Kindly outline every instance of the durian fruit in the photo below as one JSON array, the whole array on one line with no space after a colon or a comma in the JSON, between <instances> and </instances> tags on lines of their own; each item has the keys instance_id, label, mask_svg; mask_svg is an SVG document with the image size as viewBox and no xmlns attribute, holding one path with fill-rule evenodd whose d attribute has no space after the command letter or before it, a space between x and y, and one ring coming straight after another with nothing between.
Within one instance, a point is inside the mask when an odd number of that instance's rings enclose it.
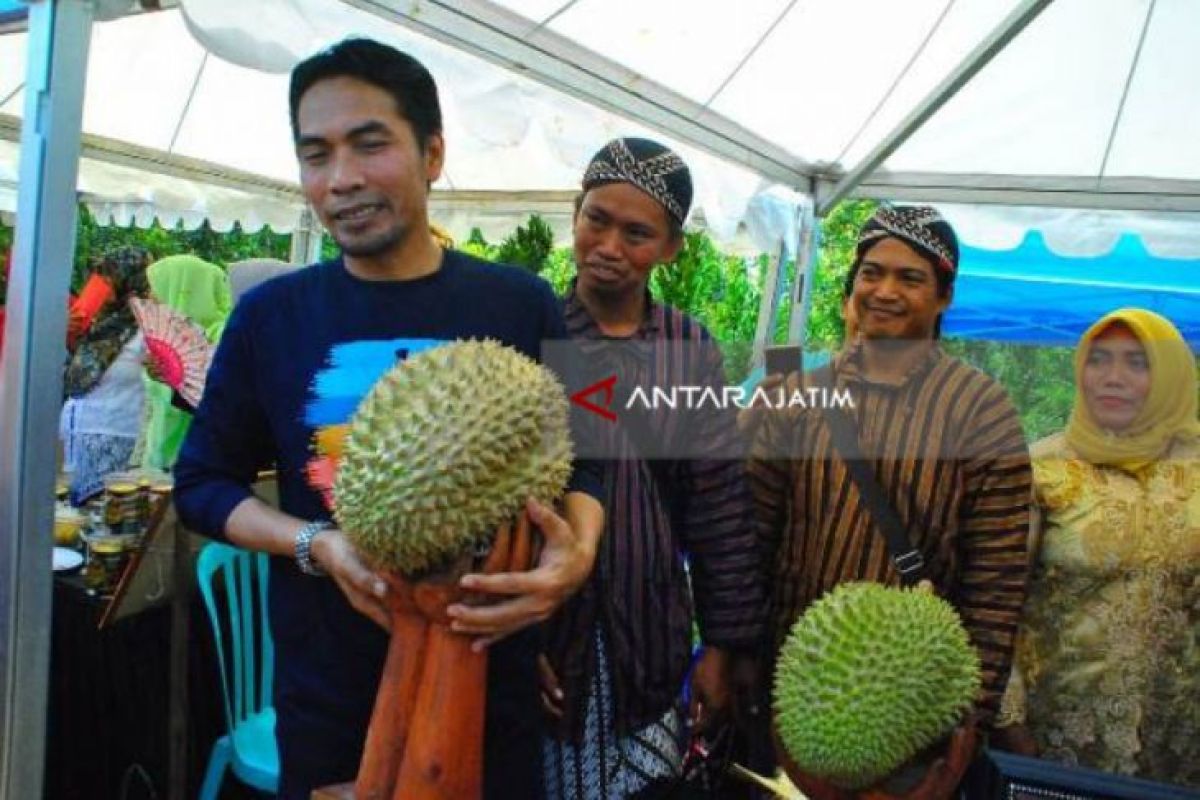
<instances>
[{"instance_id":1,"label":"durian fruit","mask_svg":"<svg viewBox=\"0 0 1200 800\"><path fill-rule=\"evenodd\" d=\"M393 570L411 578L435 572L489 543L499 525L515 517L529 496L549 504L563 492L571 472L572 448L568 428L568 407L564 389L551 371L512 349L490 340L465 340L440 346L406 359L383 376L363 400L350 421L334 486L335 514L340 527L362 553L379 568Z\"/></svg>"},{"instance_id":2,"label":"durian fruit","mask_svg":"<svg viewBox=\"0 0 1200 800\"><path fill-rule=\"evenodd\" d=\"M774 679L775 726L781 742L798 769L846 789L859 789L877 783L956 726L980 689L980 661L953 606L925 589L894 589L873 583L849 583L837 587L814 603L792 628L781 650Z\"/></svg>"}]
</instances>

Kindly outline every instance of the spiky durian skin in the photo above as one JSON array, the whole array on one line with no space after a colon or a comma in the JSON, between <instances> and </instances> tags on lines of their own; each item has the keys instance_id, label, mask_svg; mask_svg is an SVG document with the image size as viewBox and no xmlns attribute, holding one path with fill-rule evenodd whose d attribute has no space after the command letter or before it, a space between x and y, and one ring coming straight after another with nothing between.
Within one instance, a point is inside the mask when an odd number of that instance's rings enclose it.
<instances>
[{"instance_id":1,"label":"spiky durian skin","mask_svg":"<svg viewBox=\"0 0 1200 800\"><path fill-rule=\"evenodd\" d=\"M816 601L794 625L780 652L774 680L775 727L788 754L800 769L847 789L859 789L880 781L956 725L980 689L980 661L953 606L930 592L918 589L895 589L872 583L850 583L839 586Z\"/></svg>"},{"instance_id":2,"label":"spiky durian skin","mask_svg":"<svg viewBox=\"0 0 1200 800\"><path fill-rule=\"evenodd\" d=\"M530 496L548 504L561 495L571 474L572 447L568 429L568 408L564 390L552 372L514 350L493 341L466 340L440 346L407 359L384 375L366 396L352 418L334 488L336 519L355 546L379 567L415 577L441 568L490 541L498 525L513 518Z\"/></svg>"}]
</instances>

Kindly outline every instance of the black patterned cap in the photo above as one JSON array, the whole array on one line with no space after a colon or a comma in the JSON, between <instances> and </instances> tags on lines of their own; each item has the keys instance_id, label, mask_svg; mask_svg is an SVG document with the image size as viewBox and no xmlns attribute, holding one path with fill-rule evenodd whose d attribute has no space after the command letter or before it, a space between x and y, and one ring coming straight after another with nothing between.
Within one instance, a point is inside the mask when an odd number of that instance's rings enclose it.
<instances>
[{"instance_id":1,"label":"black patterned cap","mask_svg":"<svg viewBox=\"0 0 1200 800\"><path fill-rule=\"evenodd\" d=\"M937 268L954 276L958 270L959 252L957 237L952 227L936 209L928 206L898 206L884 205L864 224L860 232L857 245L857 255L860 259L867 250L881 239L892 237L900 239L929 259Z\"/></svg>"},{"instance_id":2,"label":"black patterned cap","mask_svg":"<svg viewBox=\"0 0 1200 800\"><path fill-rule=\"evenodd\" d=\"M583 177L582 187L585 192L597 186L614 183L630 183L646 193L662 205L676 222L682 225L687 217L693 197L693 187L689 169L681 158L668 148L654 141L641 138L625 137L612 140L593 156Z\"/></svg>"}]
</instances>

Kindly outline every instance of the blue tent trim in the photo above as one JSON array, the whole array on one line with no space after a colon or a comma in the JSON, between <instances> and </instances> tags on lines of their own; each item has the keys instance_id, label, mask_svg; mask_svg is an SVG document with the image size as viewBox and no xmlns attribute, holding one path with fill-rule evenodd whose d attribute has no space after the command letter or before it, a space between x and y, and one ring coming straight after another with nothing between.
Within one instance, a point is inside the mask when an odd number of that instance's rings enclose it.
<instances>
[{"instance_id":1,"label":"blue tent trim","mask_svg":"<svg viewBox=\"0 0 1200 800\"><path fill-rule=\"evenodd\" d=\"M14 22L27 16L29 8L26 4L17 0L0 0L0 21L5 23Z\"/></svg>"},{"instance_id":2,"label":"blue tent trim","mask_svg":"<svg viewBox=\"0 0 1200 800\"><path fill-rule=\"evenodd\" d=\"M1200 349L1200 260L1161 258L1150 253L1136 234L1123 234L1109 254L1092 257L1066 257L1050 251L1040 231L1030 231L1018 247L1002 252L963 245L953 301L943 321L943 335L960 338L1048 345L1074 345L1082 333L1098 318L1115 309L1134 306L1154 311L1172 320L1194 349Z\"/></svg>"}]
</instances>

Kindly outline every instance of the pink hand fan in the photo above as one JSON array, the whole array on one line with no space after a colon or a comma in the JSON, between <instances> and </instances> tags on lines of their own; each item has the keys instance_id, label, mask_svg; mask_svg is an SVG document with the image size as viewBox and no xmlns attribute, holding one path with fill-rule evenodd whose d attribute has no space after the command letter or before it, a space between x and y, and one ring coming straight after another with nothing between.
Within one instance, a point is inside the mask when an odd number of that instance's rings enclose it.
<instances>
[{"instance_id":1,"label":"pink hand fan","mask_svg":"<svg viewBox=\"0 0 1200 800\"><path fill-rule=\"evenodd\" d=\"M203 394L206 375L211 362L214 349L198 325L174 309L151 300L135 298L130 300L130 307L142 331L149 357L162 381L180 394L192 406L198 405Z\"/></svg>"}]
</instances>

